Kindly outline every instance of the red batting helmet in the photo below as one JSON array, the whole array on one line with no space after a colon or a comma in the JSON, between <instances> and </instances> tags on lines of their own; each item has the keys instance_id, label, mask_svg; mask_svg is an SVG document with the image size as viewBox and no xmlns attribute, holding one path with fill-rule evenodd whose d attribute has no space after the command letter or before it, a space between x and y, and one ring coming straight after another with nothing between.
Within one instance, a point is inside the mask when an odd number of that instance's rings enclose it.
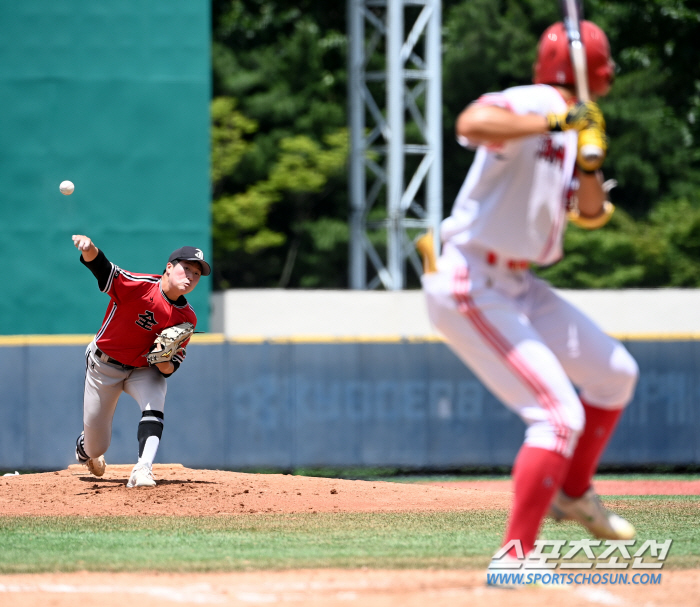
<instances>
[{"instance_id":1,"label":"red batting helmet","mask_svg":"<svg viewBox=\"0 0 700 607\"><path fill-rule=\"evenodd\" d=\"M546 29L539 41L537 61L535 67L534 84L544 84L575 85L575 80L569 52L569 45L565 28L562 22L558 22ZM614 63L611 58L609 43L605 33L595 24L586 20L580 22L581 30L581 36L586 52L589 89L592 94L601 95L606 94L614 76Z\"/></svg>"}]
</instances>

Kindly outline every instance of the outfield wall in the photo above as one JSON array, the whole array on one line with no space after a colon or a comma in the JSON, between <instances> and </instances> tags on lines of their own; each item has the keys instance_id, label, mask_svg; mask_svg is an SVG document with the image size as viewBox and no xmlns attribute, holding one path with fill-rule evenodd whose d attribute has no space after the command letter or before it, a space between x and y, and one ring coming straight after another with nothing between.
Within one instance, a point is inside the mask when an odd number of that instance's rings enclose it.
<instances>
[{"instance_id":1,"label":"outfield wall","mask_svg":"<svg viewBox=\"0 0 700 607\"><path fill-rule=\"evenodd\" d=\"M433 338L438 337L429 322L423 294L417 290L389 291L285 290L281 289L251 290L216 291L211 297L211 331L224 334L229 339L274 339L304 336L312 339L399 336L405 338ZM700 289L627 289L623 290L557 290L562 297L585 312L605 331L620 337L644 338L648 340L691 339L700 338Z\"/></svg>"},{"instance_id":2,"label":"outfield wall","mask_svg":"<svg viewBox=\"0 0 700 607\"><path fill-rule=\"evenodd\" d=\"M119 266L134 272L161 273L171 252L184 245L198 246L208 258L211 252L209 142L211 84L210 3L206 0L120 0L116 2L80 0L8 0L0 2L0 117L0 183L0 255L18 267L0 299L1 334L58 334L97 331L107 304L92 275L81 265L70 236L85 233ZM204 280L191 297L202 328L208 328L208 302L211 280ZM75 182L75 192L67 197L58 192L63 179Z\"/></svg>"},{"instance_id":3,"label":"outfield wall","mask_svg":"<svg viewBox=\"0 0 700 607\"><path fill-rule=\"evenodd\" d=\"M179 462L190 467L245 469L265 467L279 469L312 466L394 466L441 469L475 465L510 465L523 436L524 424L497 402L441 341L429 339L348 339L332 341L284 340L234 342L219 335L196 335L184 365L169 381L163 440L157 462ZM0 436L0 469L59 469L73 462L73 444L81 428L84 349L92 336L22 337L3 339L0 349L0 386L2 390ZM700 383L697 372L700 355L700 341L624 340L641 367L639 387L603 461L618 464L700 464ZM131 398L123 394L114 419L113 441L107 456L108 463L128 463L136 460L139 409Z\"/></svg>"}]
</instances>

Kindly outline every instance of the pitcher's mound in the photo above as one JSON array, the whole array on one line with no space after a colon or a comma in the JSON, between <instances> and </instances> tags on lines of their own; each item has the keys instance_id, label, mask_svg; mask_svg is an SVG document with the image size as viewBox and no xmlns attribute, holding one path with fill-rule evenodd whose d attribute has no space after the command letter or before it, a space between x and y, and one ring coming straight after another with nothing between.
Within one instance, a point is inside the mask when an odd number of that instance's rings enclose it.
<instances>
[{"instance_id":1,"label":"pitcher's mound","mask_svg":"<svg viewBox=\"0 0 700 607\"><path fill-rule=\"evenodd\" d=\"M82 465L71 465L65 470L0 478L0 510L5 516L22 515L79 515L83 516L142 515L198 516L209 515L244 515L266 513L450 511L463 510L509 509L511 492L496 492L471 489L376 481L346 480L276 474L254 474L214 470L189 469L179 464L154 464L153 471L158 486L151 488L126 488L133 465L112 465L108 462L104 477L94 477Z\"/></svg>"}]
</instances>

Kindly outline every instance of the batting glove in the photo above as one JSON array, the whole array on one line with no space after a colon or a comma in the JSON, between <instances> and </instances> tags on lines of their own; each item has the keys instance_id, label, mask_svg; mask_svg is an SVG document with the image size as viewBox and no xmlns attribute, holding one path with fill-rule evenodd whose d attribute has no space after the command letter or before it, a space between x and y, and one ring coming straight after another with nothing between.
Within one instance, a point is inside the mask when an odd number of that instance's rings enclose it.
<instances>
[{"instance_id":1,"label":"batting glove","mask_svg":"<svg viewBox=\"0 0 700 607\"><path fill-rule=\"evenodd\" d=\"M592 173L600 169L604 161L607 149L607 138L604 130L596 126L592 126L582 130L578 134L578 140L577 165L579 169L586 173ZM594 153L589 152L594 149Z\"/></svg>"},{"instance_id":2,"label":"batting glove","mask_svg":"<svg viewBox=\"0 0 700 607\"><path fill-rule=\"evenodd\" d=\"M549 126L549 130L554 132L573 130L581 131L593 127L598 127L604 134L605 128L605 121L602 113L596 103L590 101L588 102L579 102L570 107L566 113L560 114L551 113L546 116Z\"/></svg>"}]
</instances>

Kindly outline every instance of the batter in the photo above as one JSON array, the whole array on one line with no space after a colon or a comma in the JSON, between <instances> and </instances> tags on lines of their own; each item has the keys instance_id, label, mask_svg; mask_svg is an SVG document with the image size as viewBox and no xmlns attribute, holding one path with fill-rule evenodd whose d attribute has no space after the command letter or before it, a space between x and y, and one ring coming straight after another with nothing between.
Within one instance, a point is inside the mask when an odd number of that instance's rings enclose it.
<instances>
[{"instance_id":1,"label":"batter","mask_svg":"<svg viewBox=\"0 0 700 607\"><path fill-rule=\"evenodd\" d=\"M96 476L103 476L106 467L104 456L111 442L112 421L120 393L125 392L135 399L142 412L138 428L139 458L132 471L127 487L152 487L156 484L152 471L152 465L162 436L167 378L177 370L186 357L187 340L170 360L150 366L146 357L161 329L188 321L196 326L196 314L185 298L197 285L201 276L209 275L211 270L200 249L185 246L170 254L162 276L129 272L111 263L86 235L74 235L72 239L76 248L81 251L81 261L96 277L99 289L109 295L110 299L101 328L85 352L86 368L84 395L84 429L76 441L76 458Z\"/></svg>"},{"instance_id":2,"label":"batter","mask_svg":"<svg viewBox=\"0 0 700 607\"><path fill-rule=\"evenodd\" d=\"M612 213L598 165L591 170L579 153L580 141L595 139L605 145L604 120L596 103L577 104L566 35L561 22L547 29L540 40L533 84L484 95L465 109L456 120L456 136L463 145L476 148L476 155L450 214L441 225L442 252L435 272L422 276L431 321L457 355L506 406L520 416L528 428L513 467L514 500L502 548L493 569L506 559L526 557L533 549L543 518L549 512L558 519L576 519L598 538L631 539L636 533L631 523L603 508L591 485L602 454L626 405L631 401L638 376L637 364L621 343L603 332L598 326L530 271L531 264L550 265L561 259L568 214L586 228L602 227ZM588 62L589 87L596 99L610 91L614 69L605 33L589 21L581 24Z\"/></svg>"}]
</instances>

